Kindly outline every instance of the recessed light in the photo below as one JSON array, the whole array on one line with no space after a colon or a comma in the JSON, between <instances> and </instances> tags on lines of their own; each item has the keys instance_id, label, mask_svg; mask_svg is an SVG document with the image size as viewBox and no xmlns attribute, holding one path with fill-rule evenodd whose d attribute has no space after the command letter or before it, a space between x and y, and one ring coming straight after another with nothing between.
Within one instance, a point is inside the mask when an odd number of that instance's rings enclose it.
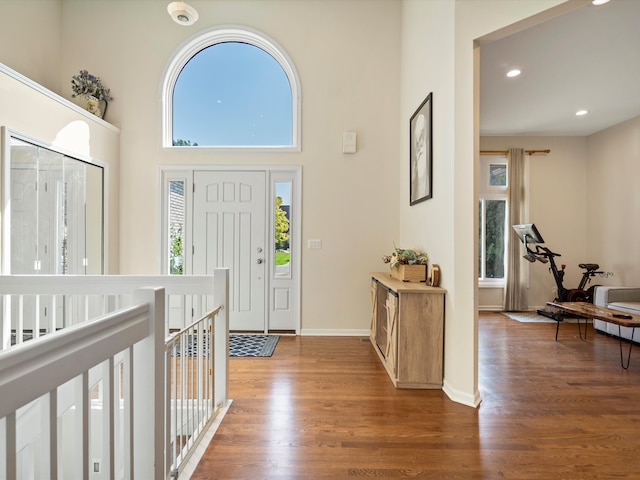
<instances>
[{"instance_id":1,"label":"recessed light","mask_svg":"<svg viewBox=\"0 0 640 480\"><path fill-rule=\"evenodd\" d=\"M611 0L592 0L592 4L596 6L603 5L609 2Z\"/></svg>"},{"instance_id":2,"label":"recessed light","mask_svg":"<svg viewBox=\"0 0 640 480\"><path fill-rule=\"evenodd\" d=\"M507 72L506 76L512 78L510 77L515 77L521 74L521 70L517 69L514 69Z\"/></svg>"},{"instance_id":3,"label":"recessed light","mask_svg":"<svg viewBox=\"0 0 640 480\"><path fill-rule=\"evenodd\" d=\"M587 110L580 110L575 113L576 116L583 116L589 113L588 112Z\"/></svg>"}]
</instances>

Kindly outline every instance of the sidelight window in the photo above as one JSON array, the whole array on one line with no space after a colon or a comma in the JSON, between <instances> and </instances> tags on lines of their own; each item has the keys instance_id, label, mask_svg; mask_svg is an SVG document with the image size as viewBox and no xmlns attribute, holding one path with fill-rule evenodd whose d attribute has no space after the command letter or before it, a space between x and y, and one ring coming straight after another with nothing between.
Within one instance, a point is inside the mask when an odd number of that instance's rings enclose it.
<instances>
[{"instance_id":1,"label":"sidelight window","mask_svg":"<svg viewBox=\"0 0 640 480\"><path fill-rule=\"evenodd\" d=\"M291 277L291 251L290 247L291 243L290 214L291 210L291 181L276 181L275 186L276 196L274 200L275 204L275 222L274 226L275 236L274 242L275 248L274 263L275 261L274 270L276 277Z\"/></svg>"},{"instance_id":2,"label":"sidelight window","mask_svg":"<svg viewBox=\"0 0 640 480\"><path fill-rule=\"evenodd\" d=\"M478 268L479 281L487 285L504 282L505 270L505 249L507 202L507 166L506 157L482 155L481 160L479 197Z\"/></svg>"}]
</instances>

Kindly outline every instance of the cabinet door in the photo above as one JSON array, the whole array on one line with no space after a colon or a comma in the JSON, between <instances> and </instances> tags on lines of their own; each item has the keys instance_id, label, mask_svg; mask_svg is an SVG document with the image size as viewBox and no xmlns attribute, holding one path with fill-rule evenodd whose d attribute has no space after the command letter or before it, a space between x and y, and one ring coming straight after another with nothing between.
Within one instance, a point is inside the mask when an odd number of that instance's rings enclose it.
<instances>
[{"instance_id":1,"label":"cabinet door","mask_svg":"<svg viewBox=\"0 0 640 480\"><path fill-rule=\"evenodd\" d=\"M374 342L376 338L377 325L378 321L377 318L377 310L378 312L377 305L378 307L377 300L377 283L375 280L371 280L371 288L372 301L371 303L372 307L371 318L370 333L370 337Z\"/></svg>"},{"instance_id":2,"label":"cabinet door","mask_svg":"<svg viewBox=\"0 0 640 480\"><path fill-rule=\"evenodd\" d=\"M387 339L385 351L385 355L389 368L397 378L397 355L398 307L398 297L392 292L388 292L386 302L387 323L386 327L387 333Z\"/></svg>"}]
</instances>

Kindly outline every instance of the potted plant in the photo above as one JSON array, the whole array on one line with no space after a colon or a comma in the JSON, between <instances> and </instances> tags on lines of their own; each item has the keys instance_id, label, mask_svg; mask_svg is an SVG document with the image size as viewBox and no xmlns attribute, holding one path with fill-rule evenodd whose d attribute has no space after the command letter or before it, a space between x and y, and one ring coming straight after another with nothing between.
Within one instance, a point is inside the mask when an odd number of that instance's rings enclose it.
<instances>
[{"instance_id":1,"label":"potted plant","mask_svg":"<svg viewBox=\"0 0 640 480\"><path fill-rule=\"evenodd\" d=\"M110 94L110 90L103 85L100 78L91 74L86 70L80 70L79 74L73 76L71 81L73 94L71 98L81 97L86 100L86 109L91 113L101 118L104 118L109 101L113 99ZM104 103L104 108L101 107Z\"/></svg>"},{"instance_id":2,"label":"potted plant","mask_svg":"<svg viewBox=\"0 0 640 480\"><path fill-rule=\"evenodd\" d=\"M415 249L411 249L395 248L391 255L387 255L382 257L383 262L389 264L391 272L391 276L400 280L408 282L422 282L426 281L426 277L428 260L428 255L423 251Z\"/></svg>"}]
</instances>

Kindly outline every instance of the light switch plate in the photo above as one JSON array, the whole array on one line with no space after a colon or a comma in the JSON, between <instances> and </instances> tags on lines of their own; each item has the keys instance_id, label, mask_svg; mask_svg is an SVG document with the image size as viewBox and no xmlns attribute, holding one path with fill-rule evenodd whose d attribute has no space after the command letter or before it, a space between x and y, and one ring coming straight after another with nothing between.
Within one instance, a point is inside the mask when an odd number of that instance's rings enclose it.
<instances>
[{"instance_id":1,"label":"light switch plate","mask_svg":"<svg viewBox=\"0 0 640 480\"><path fill-rule=\"evenodd\" d=\"M343 132L343 153L347 153L351 154L356 153L357 148L356 147L357 141L357 137L356 132Z\"/></svg>"}]
</instances>

